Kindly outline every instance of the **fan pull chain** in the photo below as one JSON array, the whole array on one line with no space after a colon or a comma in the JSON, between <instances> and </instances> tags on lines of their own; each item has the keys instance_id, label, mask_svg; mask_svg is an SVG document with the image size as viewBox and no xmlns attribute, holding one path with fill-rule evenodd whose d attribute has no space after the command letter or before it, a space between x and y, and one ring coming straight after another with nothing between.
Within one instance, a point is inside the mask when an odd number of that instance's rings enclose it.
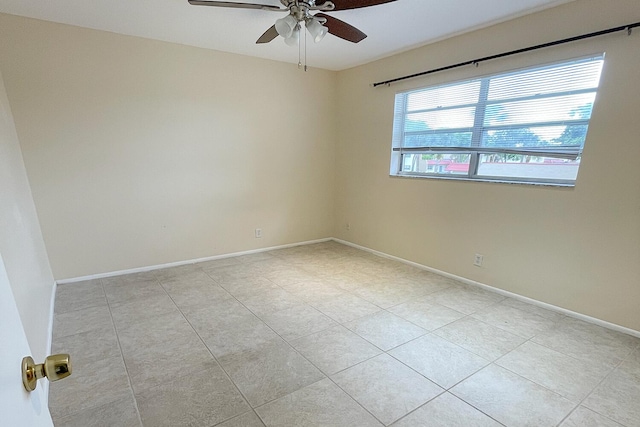
<instances>
[{"instance_id":1,"label":"fan pull chain","mask_svg":"<svg viewBox=\"0 0 640 427\"><path fill-rule=\"evenodd\" d=\"M301 44L302 42L299 36L298 39L299 56L298 61L298 69L301 69L302 65L301 58L302 54L301 53ZM300 24L297 25L300 26L299 32L300 31L302 31Z\"/></svg>"},{"instance_id":2,"label":"fan pull chain","mask_svg":"<svg viewBox=\"0 0 640 427\"><path fill-rule=\"evenodd\" d=\"M307 37L306 24L305 22L304 41L304 46L305 44L304 51L304 71L307 72Z\"/></svg>"}]
</instances>

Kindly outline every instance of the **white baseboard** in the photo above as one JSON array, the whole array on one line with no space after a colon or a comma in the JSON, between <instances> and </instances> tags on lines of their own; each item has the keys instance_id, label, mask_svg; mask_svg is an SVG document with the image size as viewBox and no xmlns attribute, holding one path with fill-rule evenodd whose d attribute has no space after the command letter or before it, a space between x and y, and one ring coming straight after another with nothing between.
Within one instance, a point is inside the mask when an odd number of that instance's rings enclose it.
<instances>
[{"instance_id":1,"label":"white baseboard","mask_svg":"<svg viewBox=\"0 0 640 427\"><path fill-rule=\"evenodd\" d=\"M56 280L57 284L64 284L80 282L93 279L97 279L136 273L145 272L162 269L192 264L196 263L252 254L274 250L319 243L334 240L333 238L324 238L315 240L301 242L276 246L231 253L224 254L201 258L148 266L91 275L66 279Z\"/></svg>"},{"instance_id":2,"label":"white baseboard","mask_svg":"<svg viewBox=\"0 0 640 427\"><path fill-rule=\"evenodd\" d=\"M382 257L400 262L456 280L469 285L478 287L524 302L578 319L612 330L640 338L640 332L632 329L560 307L533 299L463 277L414 262L347 241L336 238L325 238L315 240L282 245L245 251L224 254L201 258L156 265L72 278L59 280L55 283L60 284L73 283L128 274L145 272L196 263L264 252L274 250L319 243L333 241L365 251ZM49 327L49 348L50 350L53 322L53 310L55 298L55 287L51 300L51 317Z\"/></svg>"},{"instance_id":3,"label":"white baseboard","mask_svg":"<svg viewBox=\"0 0 640 427\"><path fill-rule=\"evenodd\" d=\"M459 281L469 285L478 287L527 303L552 311L556 312L590 323L612 330L640 338L640 331L638 331L570 310L530 298L488 285L446 272L414 262L362 246L354 243L339 239L333 238L334 241L349 246L389 259L397 261Z\"/></svg>"}]
</instances>

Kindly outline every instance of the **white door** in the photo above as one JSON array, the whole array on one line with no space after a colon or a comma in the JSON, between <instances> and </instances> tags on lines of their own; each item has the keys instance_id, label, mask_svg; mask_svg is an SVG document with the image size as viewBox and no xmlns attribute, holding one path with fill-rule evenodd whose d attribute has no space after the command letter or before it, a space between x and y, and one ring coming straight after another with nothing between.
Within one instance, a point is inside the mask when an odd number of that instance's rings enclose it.
<instances>
[{"instance_id":1,"label":"white door","mask_svg":"<svg viewBox=\"0 0 640 427\"><path fill-rule=\"evenodd\" d=\"M40 380L37 388L32 392L26 392L22 382L21 366L22 358L31 354L4 265L0 253L0 424L13 427L52 427L53 425L42 384L46 379ZM36 364L44 362L36 360Z\"/></svg>"}]
</instances>

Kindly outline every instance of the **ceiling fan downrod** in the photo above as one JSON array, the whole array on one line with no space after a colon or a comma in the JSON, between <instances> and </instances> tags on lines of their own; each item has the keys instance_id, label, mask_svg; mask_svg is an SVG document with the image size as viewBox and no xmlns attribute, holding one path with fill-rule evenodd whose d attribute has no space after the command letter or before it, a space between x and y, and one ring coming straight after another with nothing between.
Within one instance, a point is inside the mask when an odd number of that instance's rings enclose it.
<instances>
[{"instance_id":1,"label":"ceiling fan downrod","mask_svg":"<svg viewBox=\"0 0 640 427\"><path fill-rule=\"evenodd\" d=\"M335 9L335 4L330 1L325 1L321 4L317 5L315 0L280 0L281 4L285 7L290 10L291 14L297 15L295 17L301 20L306 16L308 16L308 11L331 11ZM298 15L302 13L305 15Z\"/></svg>"}]
</instances>

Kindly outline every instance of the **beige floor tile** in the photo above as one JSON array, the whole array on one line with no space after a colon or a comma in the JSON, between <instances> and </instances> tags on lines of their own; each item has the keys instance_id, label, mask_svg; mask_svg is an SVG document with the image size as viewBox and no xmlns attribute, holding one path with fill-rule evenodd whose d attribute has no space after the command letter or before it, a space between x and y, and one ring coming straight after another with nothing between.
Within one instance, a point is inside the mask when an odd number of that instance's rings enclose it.
<instances>
[{"instance_id":1,"label":"beige floor tile","mask_svg":"<svg viewBox=\"0 0 640 427\"><path fill-rule=\"evenodd\" d=\"M454 396L447 392L442 394L400 420L392 425L394 427L500 427L502 425L476 409Z\"/></svg>"},{"instance_id":2,"label":"beige floor tile","mask_svg":"<svg viewBox=\"0 0 640 427\"><path fill-rule=\"evenodd\" d=\"M245 413L223 423L216 426L217 427L264 427L264 425L260 419L253 411L250 411Z\"/></svg>"},{"instance_id":3,"label":"beige floor tile","mask_svg":"<svg viewBox=\"0 0 640 427\"><path fill-rule=\"evenodd\" d=\"M323 279L332 285L348 292L354 292L361 287L372 281L372 279L370 275L363 273L351 271L336 271L334 270L327 272L325 268L326 275L323 276Z\"/></svg>"},{"instance_id":4,"label":"beige floor tile","mask_svg":"<svg viewBox=\"0 0 640 427\"><path fill-rule=\"evenodd\" d=\"M544 317L555 322L559 321L565 317L564 314L543 308L532 304L517 300L513 298L507 298L499 303L505 305L506 305Z\"/></svg>"},{"instance_id":5,"label":"beige floor tile","mask_svg":"<svg viewBox=\"0 0 640 427\"><path fill-rule=\"evenodd\" d=\"M200 262L196 264L199 267L204 270L206 268L216 268L230 266L234 265L238 265L240 262L237 257L227 257L225 258L221 258L214 260Z\"/></svg>"},{"instance_id":6,"label":"beige floor tile","mask_svg":"<svg viewBox=\"0 0 640 427\"><path fill-rule=\"evenodd\" d=\"M287 309L265 315L261 317L274 331L287 340L291 340L324 330L337 325L335 322L309 305L303 304Z\"/></svg>"},{"instance_id":7,"label":"beige floor tile","mask_svg":"<svg viewBox=\"0 0 640 427\"><path fill-rule=\"evenodd\" d=\"M300 268L292 267L285 269L267 273L263 276L278 285L283 286L291 285L297 283L305 281L311 281L316 279L316 276Z\"/></svg>"},{"instance_id":8,"label":"beige floor tile","mask_svg":"<svg viewBox=\"0 0 640 427\"><path fill-rule=\"evenodd\" d=\"M425 283L437 286L437 290L441 290L452 287L462 285L461 283L453 279L442 276L435 273L414 267L398 263L401 269L399 273L404 276L412 278L422 283Z\"/></svg>"},{"instance_id":9,"label":"beige floor tile","mask_svg":"<svg viewBox=\"0 0 640 427\"><path fill-rule=\"evenodd\" d=\"M211 281L204 281L196 283L179 283L167 284L163 283L162 285L177 306L184 313L204 308L213 307L222 302L228 300L232 300L233 296L220 286Z\"/></svg>"},{"instance_id":10,"label":"beige floor tile","mask_svg":"<svg viewBox=\"0 0 640 427\"><path fill-rule=\"evenodd\" d=\"M179 426L211 426L241 414L250 409L243 397L219 367L215 367L207 370L195 371L186 370L182 376L176 376L174 381L166 381L156 387L145 390L138 394L137 399L141 417L144 425L157 427L166 426L170 427Z\"/></svg>"},{"instance_id":11,"label":"beige floor tile","mask_svg":"<svg viewBox=\"0 0 640 427\"><path fill-rule=\"evenodd\" d=\"M507 353L526 341L526 339L490 325L473 318L467 317L452 323L433 332L435 334L476 354L488 360L492 361Z\"/></svg>"},{"instance_id":12,"label":"beige floor tile","mask_svg":"<svg viewBox=\"0 0 640 427\"><path fill-rule=\"evenodd\" d=\"M117 329L121 330L144 321L150 319L167 314L173 313L180 316L180 313L173 301L165 292L160 289L158 293L145 299L143 303L137 299L127 302L111 304L110 308L114 323Z\"/></svg>"},{"instance_id":13,"label":"beige floor tile","mask_svg":"<svg viewBox=\"0 0 640 427\"><path fill-rule=\"evenodd\" d=\"M129 302L136 300L144 300L164 291L160 284L156 279L152 279L141 281L123 281L121 278L119 281L107 282L107 279L103 279L105 293L110 304Z\"/></svg>"},{"instance_id":14,"label":"beige floor tile","mask_svg":"<svg viewBox=\"0 0 640 427\"><path fill-rule=\"evenodd\" d=\"M238 262L238 264L218 267L204 267L203 271L219 284L224 282L253 277L255 273L252 269L248 269L245 265Z\"/></svg>"},{"instance_id":15,"label":"beige floor tile","mask_svg":"<svg viewBox=\"0 0 640 427\"><path fill-rule=\"evenodd\" d=\"M178 266L153 270L153 274L154 278L160 281L170 281L176 278L181 278L181 279L192 276L194 274L202 274L203 272L200 264L187 264Z\"/></svg>"},{"instance_id":16,"label":"beige floor tile","mask_svg":"<svg viewBox=\"0 0 640 427\"><path fill-rule=\"evenodd\" d=\"M472 314L480 310L503 300L505 297L482 289L469 286L457 285L444 290L436 292L427 296L427 300L440 304L459 312L466 314Z\"/></svg>"},{"instance_id":17,"label":"beige floor tile","mask_svg":"<svg viewBox=\"0 0 640 427\"><path fill-rule=\"evenodd\" d=\"M277 334L262 321L238 303L236 303L237 307L232 311L227 312L221 311L213 311L205 309L187 314L188 320L213 354L217 358L221 361L238 353L259 348L263 345L273 342L281 342L282 340Z\"/></svg>"},{"instance_id":18,"label":"beige floor tile","mask_svg":"<svg viewBox=\"0 0 640 427\"><path fill-rule=\"evenodd\" d=\"M139 348L146 348L164 344L167 340L180 339L195 334L194 330L179 311L171 311L158 316L144 318L137 322L117 329L118 338L122 347L123 351L132 350Z\"/></svg>"},{"instance_id":19,"label":"beige floor tile","mask_svg":"<svg viewBox=\"0 0 640 427\"><path fill-rule=\"evenodd\" d=\"M315 280L311 281L305 281L282 287L304 301L308 303L320 302L341 296L346 294L344 290L330 285L326 282L321 280Z\"/></svg>"},{"instance_id":20,"label":"beige floor tile","mask_svg":"<svg viewBox=\"0 0 640 427\"><path fill-rule=\"evenodd\" d=\"M382 283L369 283L360 287L353 291L354 294L382 308L388 308L414 299L421 296L425 295L427 291L422 291L416 288L411 288L399 285L392 281L386 281Z\"/></svg>"},{"instance_id":21,"label":"beige floor tile","mask_svg":"<svg viewBox=\"0 0 640 427\"><path fill-rule=\"evenodd\" d=\"M616 366L629 355L640 340L631 336L610 330L569 317L565 317L551 329L534 337L531 341L579 359L598 362L610 367Z\"/></svg>"},{"instance_id":22,"label":"beige floor tile","mask_svg":"<svg viewBox=\"0 0 640 427\"><path fill-rule=\"evenodd\" d=\"M72 375L62 381L50 383L49 407L52 417L57 418L76 414L89 409L97 408L112 402L131 397L131 391L122 357L118 356L105 359L97 360L91 363L78 363L72 366Z\"/></svg>"},{"instance_id":23,"label":"beige floor tile","mask_svg":"<svg viewBox=\"0 0 640 427\"><path fill-rule=\"evenodd\" d=\"M100 279L91 280L74 283L58 285L56 288L55 311L56 314L98 306L107 306L107 300Z\"/></svg>"},{"instance_id":24,"label":"beige floor tile","mask_svg":"<svg viewBox=\"0 0 640 427\"><path fill-rule=\"evenodd\" d=\"M283 289L267 279L263 277L252 277L250 278L246 278L227 280L219 283L225 290L239 300L248 298L264 291L276 289Z\"/></svg>"},{"instance_id":25,"label":"beige floor tile","mask_svg":"<svg viewBox=\"0 0 640 427\"><path fill-rule=\"evenodd\" d=\"M259 260L251 262L242 262L241 265L244 268L252 272L254 276L264 276L270 273L286 270L292 267L291 263L286 262L278 257L273 257L269 259Z\"/></svg>"},{"instance_id":26,"label":"beige floor tile","mask_svg":"<svg viewBox=\"0 0 640 427\"><path fill-rule=\"evenodd\" d=\"M252 263L266 261L271 261L275 260L275 256L269 252L258 252L253 254L241 255L234 258L241 263Z\"/></svg>"},{"instance_id":27,"label":"beige floor tile","mask_svg":"<svg viewBox=\"0 0 640 427\"><path fill-rule=\"evenodd\" d=\"M622 425L615 422L580 405L559 427L623 427Z\"/></svg>"},{"instance_id":28,"label":"beige floor tile","mask_svg":"<svg viewBox=\"0 0 640 427\"><path fill-rule=\"evenodd\" d=\"M577 403L586 397L605 377L612 370L598 363L579 360L531 342L527 342L496 361L496 364L549 389Z\"/></svg>"},{"instance_id":29,"label":"beige floor tile","mask_svg":"<svg viewBox=\"0 0 640 427\"><path fill-rule=\"evenodd\" d=\"M635 376L640 382L640 348L637 348L618 368L619 370L629 375Z\"/></svg>"},{"instance_id":30,"label":"beige floor tile","mask_svg":"<svg viewBox=\"0 0 640 427\"><path fill-rule=\"evenodd\" d=\"M328 379L324 379L261 407L256 410L267 426L290 427L337 426L369 427L382 426L379 422L332 382Z\"/></svg>"},{"instance_id":31,"label":"beige floor tile","mask_svg":"<svg viewBox=\"0 0 640 427\"><path fill-rule=\"evenodd\" d=\"M337 384L378 419L386 425L390 424L443 392L441 388L401 363L386 354L385 353L332 376L333 381Z\"/></svg>"},{"instance_id":32,"label":"beige floor tile","mask_svg":"<svg viewBox=\"0 0 640 427\"><path fill-rule=\"evenodd\" d=\"M170 295L174 296L174 295L178 296L183 293L190 293L191 290L197 290L207 292L207 288L214 289L217 291L221 290L221 286L203 271L197 271L185 276L181 276L165 281L161 281L162 285Z\"/></svg>"},{"instance_id":33,"label":"beige floor tile","mask_svg":"<svg viewBox=\"0 0 640 427\"><path fill-rule=\"evenodd\" d=\"M115 330L112 324L94 330L77 334L56 338L52 343L52 354L65 353L70 354L71 358L72 366L78 363L90 363L97 360L106 359L112 357L122 357Z\"/></svg>"},{"instance_id":34,"label":"beige floor tile","mask_svg":"<svg viewBox=\"0 0 640 427\"><path fill-rule=\"evenodd\" d=\"M453 394L498 421L509 426L525 426L536 427L555 426L561 422L564 418L574 407L574 403L540 386L498 366L490 365L451 389Z\"/></svg>"},{"instance_id":35,"label":"beige floor tile","mask_svg":"<svg viewBox=\"0 0 640 427\"><path fill-rule=\"evenodd\" d=\"M239 301L255 314L260 317L279 311L293 308L304 304L304 300L297 296L279 287L278 288L266 289L261 290L250 295L237 297Z\"/></svg>"},{"instance_id":36,"label":"beige floor tile","mask_svg":"<svg viewBox=\"0 0 640 427\"><path fill-rule=\"evenodd\" d=\"M331 277L330 272L336 268L340 267L336 258L333 259L317 259L304 262L296 264L304 271L315 276L319 279L324 279L328 277Z\"/></svg>"},{"instance_id":37,"label":"beige floor tile","mask_svg":"<svg viewBox=\"0 0 640 427\"><path fill-rule=\"evenodd\" d=\"M54 418L54 426L59 427L142 427L135 400L132 395L101 406L87 409L71 415L58 418Z\"/></svg>"},{"instance_id":38,"label":"beige floor tile","mask_svg":"<svg viewBox=\"0 0 640 427\"><path fill-rule=\"evenodd\" d=\"M452 284L449 282L435 279L437 276L432 273L416 269L413 267L398 263L396 263L396 268L394 268L392 283L394 283L411 292L413 296L418 297L422 295L428 295L451 288Z\"/></svg>"},{"instance_id":39,"label":"beige floor tile","mask_svg":"<svg viewBox=\"0 0 640 427\"><path fill-rule=\"evenodd\" d=\"M101 279L104 286L116 286L120 284L127 284L143 282L150 281L156 281L156 272L161 270L154 270L152 271L148 271L136 273L120 275L103 278Z\"/></svg>"},{"instance_id":40,"label":"beige floor tile","mask_svg":"<svg viewBox=\"0 0 640 427\"><path fill-rule=\"evenodd\" d=\"M556 322L547 318L503 304L495 304L479 311L471 316L491 325L528 339L552 328Z\"/></svg>"},{"instance_id":41,"label":"beige floor tile","mask_svg":"<svg viewBox=\"0 0 640 427\"><path fill-rule=\"evenodd\" d=\"M204 345L198 345L187 348L168 345L166 351L151 352L147 352L144 357L136 358L136 354L130 357L125 357L125 361L128 369L133 390L136 395L150 388L157 386L166 382L167 378L178 377L186 372L192 372L201 371L212 368L218 365Z\"/></svg>"},{"instance_id":42,"label":"beige floor tile","mask_svg":"<svg viewBox=\"0 0 640 427\"><path fill-rule=\"evenodd\" d=\"M195 265L188 265L167 269L159 270L155 270L156 278L161 284L170 286L177 285L189 286L216 282L200 268Z\"/></svg>"},{"instance_id":43,"label":"beige floor tile","mask_svg":"<svg viewBox=\"0 0 640 427\"><path fill-rule=\"evenodd\" d=\"M354 295L345 293L336 297L309 303L315 308L335 321L342 324L380 311L381 308L364 300Z\"/></svg>"},{"instance_id":44,"label":"beige floor tile","mask_svg":"<svg viewBox=\"0 0 640 427\"><path fill-rule=\"evenodd\" d=\"M111 315L108 306L97 306L53 315L54 317L53 340L63 337L99 329L107 328L112 325Z\"/></svg>"},{"instance_id":45,"label":"beige floor tile","mask_svg":"<svg viewBox=\"0 0 640 427\"><path fill-rule=\"evenodd\" d=\"M218 365L207 348L186 320L181 316L170 314L157 317L128 328L118 331L122 351L135 395L139 393L166 382L167 377L178 376L185 372L205 370Z\"/></svg>"},{"instance_id":46,"label":"beige floor tile","mask_svg":"<svg viewBox=\"0 0 640 427\"><path fill-rule=\"evenodd\" d=\"M434 330L446 325L466 316L466 315L436 303L423 299L418 300L405 303L389 308L388 311L429 331Z\"/></svg>"},{"instance_id":47,"label":"beige floor tile","mask_svg":"<svg viewBox=\"0 0 640 427\"><path fill-rule=\"evenodd\" d=\"M221 361L223 367L253 407L262 405L322 379L324 375L316 368L287 344L282 342L263 346L259 349L240 353Z\"/></svg>"},{"instance_id":48,"label":"beige floor tile","mask_svg":"<svg viewBox=\"0 0 640 427\"><path fill-rule=\"evenodd\" d=\"M594 391L582 404L588 408L613 420L626 426L640 426L640 378L622 369L617 369L598 386Z\"/></svg>"},{"instance_id":49,"label":"beige floor tile","mask_svg":"<svg viewBox=\"0 0 640 427\"><path fill-rule=\"evenodd\" d=\"M385 311L384 311L347 323L344 326L356 333L368 341L385 351L389 350L427 333L427 331L399 317Z\"/></svg>"},{"instance_id":50,"label":"beige floor tile","mask_svg":"<svg viewBox=\"0 0 640 427\"><path fill-rule=\"evenodd\" d=\"M190 311L186 311L184 314L194 328L202 330L207 327L210 322L223 321L228 318L231 319L236 316L241 318L245 316L251 316L256 317L247 308L234 298L229 299L225 299L201 308Z\"/></svg>"},{"instance_id":51,"label":"beige floor tile","mask_svg":"<svg viewBox=\"0 0 640 427\"><path fill-rule=\"evenodd\" d=\"M419 338L392 350L389 354L423 375L441 387L448 389L487 365L489 361L446 340L431 334Z\"/></svg>"},{"instance_id":52,"label":"beige floor tile","mask_svg":"<svg viewBox=\"0 0 640 427\"><path fill-rule=\"evenodd\" d=\"M302 338L291 341L291 345L310 361L327 375L331 375L377 355L381 353L379 349L357 335L342 326L338 326Z\"/></svg>"}]
</instances>

